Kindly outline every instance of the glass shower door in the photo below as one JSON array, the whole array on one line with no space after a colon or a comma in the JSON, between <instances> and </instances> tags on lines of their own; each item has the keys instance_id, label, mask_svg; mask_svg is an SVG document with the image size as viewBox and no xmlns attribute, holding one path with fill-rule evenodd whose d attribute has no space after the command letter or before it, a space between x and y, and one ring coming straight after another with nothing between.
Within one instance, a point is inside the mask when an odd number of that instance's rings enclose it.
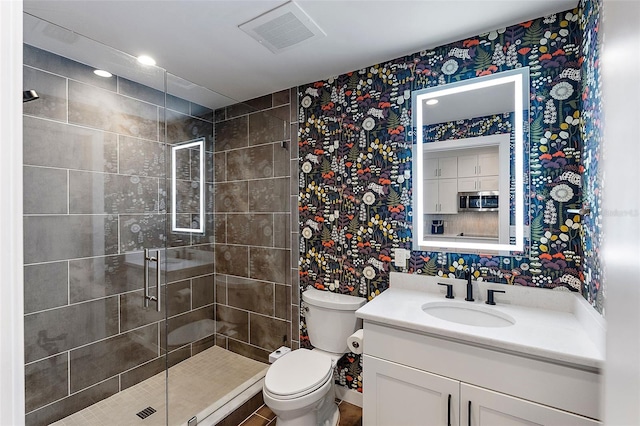
<instances>
[{"instance_id":1,"label":"glass shower door","mask_svg":"<svg viewBox=\"0 0 640 426\"><path fill-rule=\"evenodd\" d=\"M24 20L24 86L39 93L39 99L24 105L24 204L26 425L44 425L66 418L92 424L131 424L146 416L145 424L167 425L166 388L166 259L168 242L175 244L176 238L169 238L167 218L167 163L165 90L166 74L162 68L139 65L134 58L25 13ZM96 68L112 73L105 78L94 74Z\"/></svg>"},{"instance_id":2,"label":"glass shower door","mask_svg":"<svg viewBox=\"0 0 640 426\"><path fill-rule=\"evenodd\" d=\"M288 195L289 153L281 142L285 123L247 105L229 106L229 117L214 116L213 108L237 102L165 72L159 67L141 65L133 57L25 13L24 18L24 90L36 90L40 99L24 104L24 204L26 425L42 425L76 421L85 424L133 424L144 418L145 425L182 425L195 415L201 420L265 376L264 355L281 345L291 326L290 290L288 284L286 238L277 238L272 228L285 229ZM238 164L255 164L265 182L254 182L253 171L224 179L227 150ZM217 262L223 262L220 299L224 306L216 313L214 274L214 243L230 243L219 251ZM214 206L214 180L222 177L225 182L218 186L229 192L216 218ZM248 199L248 188L255 183L253 210L244 212L227 200ZM243 233L232 233L246 222L259 224L259 236L243 242ZM226 148L214 153L214 122L229 121L219 132L226 141ZM215 240L215 228L224 230L228 215L232 237ZM251 299L239 297L247 292L266 297L251 313ZM235 134L246 138L244 149L233 153ZM255 129L257 147L248 147L250 121ZM249 245L255 253L251 277L248 262ZM274 108L288 118L288 91L285 105ZM194 388L193 376L201 378L203 393ZM203 373L205 369L218 380L214 385ZM274 263L265 254L278 254ZM227 277L231 296L226 297ZM219 166L214 174L214 156Z\"/></svg>"},{"instance_id":3,"label":"glass shower door","mask_svg":"<svg viewBox=\"0 0 640 426\"><path fill-rule=\"evenodd\" d=\"M195 393L194 371L203 371L203 357L193 358L215 346L214 279L214 162L213 158L214 130L213 110L202 105L211 102L213 92L167 73L167 106L165 112L165 136L167 144L167 205L166 296L166 308L167 312L166 333L162 340L162 346L168 353L167 359L168 425L186 424L191 417L202 414L203 395Z\"/></svg>"}]
</instances>

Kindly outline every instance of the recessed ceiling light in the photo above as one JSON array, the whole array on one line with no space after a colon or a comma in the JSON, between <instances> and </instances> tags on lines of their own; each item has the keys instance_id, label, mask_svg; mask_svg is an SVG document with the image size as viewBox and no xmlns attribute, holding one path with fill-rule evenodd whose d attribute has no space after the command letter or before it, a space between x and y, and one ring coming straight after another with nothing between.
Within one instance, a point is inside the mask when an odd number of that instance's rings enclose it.
<instances>
[{"instance_id":1,"label":"recessed ceiling light","mask_svg":"<svg viewBox=\"0 0 640 426\"><path fill-rule=\"evenodd\" d=\"M434 105L438 103L439 102L438 99L430 99L425 102L428 105Z\"/></svg>"},{"instance_id":2,"label":"recessed ceiling light","mask_svg":"<svg viewBox=\"0 0 640 426\"><path fill-rule=\"evenodd\" d=\"M142 55L137 58L137 59L139 63L152 66L156 64L156 61L152 58L150 56L144 55Z\"/></svg>"},{"instance_id":3,"label":"recessed ceiling light","mask_svg":"<svg viewBox=\"0 0 640 426\"><path fill-rule=\"evenodd\" d=\"M95 71L94 69L94 74L95 74L101 77L108 78L112 77L112 74L106 70L96 69Z\"/></svg>"}]
</instances>

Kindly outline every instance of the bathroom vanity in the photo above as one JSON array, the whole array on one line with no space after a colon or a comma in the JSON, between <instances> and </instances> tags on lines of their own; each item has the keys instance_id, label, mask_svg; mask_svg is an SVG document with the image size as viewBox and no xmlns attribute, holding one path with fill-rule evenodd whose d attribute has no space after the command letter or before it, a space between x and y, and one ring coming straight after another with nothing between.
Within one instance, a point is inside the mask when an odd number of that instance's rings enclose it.
<instances>
[{"instance_id":1,"label":"bathroom vanity","mask_svg":"<svg viewBox=\"0 0 640 426\"><path fill-rule=\"evenodd\" d=\"M600 374L604 363L604 320L579 294L505 285L474 282L474 302L465 301L466 281L406 274L392 273L390 288L358 311L356 315L364 320L363 421L365 425L510 425L519 424L574 425L599 425ZM485 305L488 289L505 290L506 294L495 294L496 306ZM446 287L437 283L451 284L455 299L445 299Z\"/></svg>"}]
</instances>

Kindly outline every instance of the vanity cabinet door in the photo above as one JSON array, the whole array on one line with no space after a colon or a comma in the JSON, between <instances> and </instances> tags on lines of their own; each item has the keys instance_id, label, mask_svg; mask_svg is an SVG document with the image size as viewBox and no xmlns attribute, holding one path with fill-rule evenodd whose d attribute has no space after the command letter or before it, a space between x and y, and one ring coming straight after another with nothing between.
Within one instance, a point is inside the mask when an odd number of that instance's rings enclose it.
<instances>
[{"instance_id":1,"label":"vanity cabinet door","mask_svg":"<svg viewBox=\"0 0 640 426\"><path fill-rule=\"evenodd\" d=\"M598 421L518 398L463 383L460 385L460 426L530 426L534 424L538 425L587 426L601 425Z\"/></svg>"},{"instance_id":2,"label":"vanity cabinet door","mask_svg":"<svg viewBox=\"0 0 640 426\"><path fill-rule=\"evenodd\" d=\"M459 425L459 390L460 382L392 362L369 356L365 354L363 362L363 424L369 426L422 426L426 425L433 426Z\"/></svg>"}]
</instances>

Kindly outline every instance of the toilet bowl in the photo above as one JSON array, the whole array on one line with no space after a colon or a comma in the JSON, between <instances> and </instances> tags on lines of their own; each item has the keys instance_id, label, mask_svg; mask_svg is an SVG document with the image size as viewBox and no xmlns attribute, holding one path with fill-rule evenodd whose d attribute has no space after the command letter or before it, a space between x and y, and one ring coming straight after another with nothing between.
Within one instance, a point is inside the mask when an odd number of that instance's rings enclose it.
<instances>
[{"instance_id":1,"label":"toilet bowl","mask_svg":"<svg viewBox=\"0 0 640 426\"><path fill-rule=\"evenodd\" d=\"M276 425L281 426L333 426L337 425L339 418L339 412L336 404L333 384L334 380L333 373L337 357L316 350L298 349L283 356L272 365L267 372L263 388L263 396L265 403L277 416Z\"/></svg>"},{"instance_id":2,"label":"toilet bowl","mask_svg":"<svg viewBox=\"0 0 640 426\"><path fill-rule=\"evenodd\" d=\"M264 403L277 415L276 426L334 426L338 424L339 412L335 401L334 380L334 369L339 358L347 352L347 337L361 327L361 321L356 318L355 311L366 303L366 299L354 296L322 291L310 287L301 294L304 304L302 308L305 318L310 342L316 349L298 349L288 353L276 360L267 372L263 387Z\"/></svg>"}]
</instances>

